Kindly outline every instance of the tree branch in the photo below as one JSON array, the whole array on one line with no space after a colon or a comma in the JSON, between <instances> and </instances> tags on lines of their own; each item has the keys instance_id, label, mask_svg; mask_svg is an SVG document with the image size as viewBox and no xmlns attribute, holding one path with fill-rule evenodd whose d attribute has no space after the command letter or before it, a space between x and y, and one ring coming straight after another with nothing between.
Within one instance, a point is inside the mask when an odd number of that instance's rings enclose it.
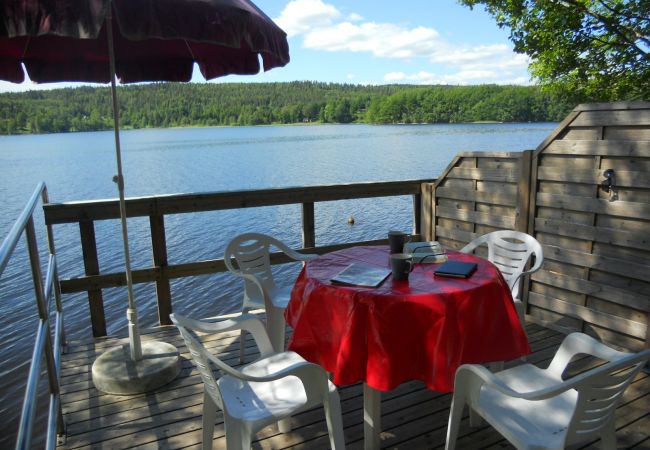
<instances>
[{"instance_id":1,"label":"tree branch","mask_svg":"<svg viewBox=\"0 0 650 450\"><path fill-rule=\"evenodd\" d=\"M648 20L648 18L643 16L640 16L632 14L628 14L627 11L624 15L621 11L618 11L611 7L606 1L607 0L597 0L604 8L608 9L611 13L615 14L620 15L629 19L642 20Z\"/></svg>"},{"instance_id":2,"label":"tree branch","mask_svg":"<svg viewBox=\"0 0 650 450\"><path fill-rule=\"evenodd\" d=\"M635 40L630 38L626 32L633 34L634 38L640 40L650 47L650 40L644 36L638 33L635 29L628 27L619 27L611 18L591 10L580 2L573 0L561 0L561 3L571 5L573 6L585 14L595 19L599 22L604 25L606 29L622 38L626 43L634 48L637 52L647 58L648 53L642 48L637 45Z\"/></svg>"}]
</instances>

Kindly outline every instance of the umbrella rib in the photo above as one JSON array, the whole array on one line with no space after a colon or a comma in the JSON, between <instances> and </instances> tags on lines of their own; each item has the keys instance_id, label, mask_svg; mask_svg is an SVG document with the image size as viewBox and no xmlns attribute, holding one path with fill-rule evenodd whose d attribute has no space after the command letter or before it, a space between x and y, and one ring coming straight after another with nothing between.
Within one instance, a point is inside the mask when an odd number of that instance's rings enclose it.
<instances>
[{"instance_id":1,"label":"umbrella rib","mask_svg":"<svg viewBox=\"0 0 650 450\"><path fill-rule=\"evenodd\" d=\"M21 60L24 61L26 53L27 53L27 48L28 48L31 41L31 36L27 36L27 38L24 46L22 55Z\"/></svg>"},{"instance_id":2,"label":"umbrella rib","mask_svg":"<svg viewBox=\"0 0 650 450\"><path fill-rule=\"evenodd\" d=\"M194 55L192 50L187 39L183 39L183 41L185 44L191 56L193 61L196 61L195 55Z\"/></svg>"}]
</instances>

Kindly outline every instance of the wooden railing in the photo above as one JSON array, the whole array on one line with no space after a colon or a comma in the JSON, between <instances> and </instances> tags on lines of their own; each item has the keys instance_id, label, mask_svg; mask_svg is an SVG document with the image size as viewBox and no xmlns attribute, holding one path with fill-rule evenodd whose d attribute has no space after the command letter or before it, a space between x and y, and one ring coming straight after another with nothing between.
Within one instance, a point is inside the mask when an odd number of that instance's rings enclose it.
<instances>
[{"instance_id":1,"label":"wooden railing","mask_svg":"<svg viewBox=\"0 0 650 450\"><path fill-rule=\"evenodd\" d=\"M294 204L302 204L302 235L303 249L311 253L323 253L353 245L379 243L384 240L349 243L316 247L315 220L315 203L329 201L409 195L413 196L413 234L421 234L422 225L431 219L422 215L431 208L422 208L423 201L429 201L427 195L434 180L411 180L407 181L347 184L290 188L140 197L126 199L127 217L149 217L153 255L153 267L133 271L133 283L156 282L159 321L161 325L170 325L169 315L172 311L171 279L222 272L227 270L222 258L172 265L168 264L165 228L165 216L171 214L192 213L221 210ZM100 274L94 222L119 218L119 205L116 199L43 205L47 226L66 223L78 223L80 228L85 276L61 281L61 293L88 292L93 336L105 336L106 332L102 289L126 285L125 272ZM275 264L289 261L282 253L272 255L271 261Z\"/></svg>"}]
</instances>

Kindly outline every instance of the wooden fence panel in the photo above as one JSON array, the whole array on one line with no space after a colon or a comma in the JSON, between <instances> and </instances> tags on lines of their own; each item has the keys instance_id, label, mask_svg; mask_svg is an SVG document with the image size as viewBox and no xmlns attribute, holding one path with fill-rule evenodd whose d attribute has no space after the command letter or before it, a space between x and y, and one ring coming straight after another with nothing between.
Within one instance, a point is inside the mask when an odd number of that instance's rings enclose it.
<instances>
[{"instance_id":1,"label":"wooden fence panel","mask_svg":"<svg viewBox=\"0 0 650 450\"><path fill-rule=\"evenodd\" d=\"M522 172L528 178L531 151L527 152L488 152L484 153L466 152L458 154L435 184L434 211L432 236L448 248L458 249L474 238L491 231L499 229L517 229L525 226L527 219L527 213L522 216L521 212L527 208L528 199L521 198L520 190L527 196L527 181L522 185Z\"/></svg>"},{"instance_id":2,"label":"wooden fence panel","mask_svg":"<svg viewBox=\"0 0 650 450\"><path fill-rule=\"evenodd\" d=\"M541 242L544 248L545 263L542 270L532 276L527 308L529 316L545 325L568 331L583 331L615 345L635 349L649 346L648 319L650 312L650 157L650 102L581 105L562 123L552 138L544 141L534 153L529 232ZM614 169L614 188L610 194L602 187L606 169Z\"/></svg>"},{"instance_id":3,"label":"wooden fence panel","mask_svg":"<svg viewBox=\"0 0 650 450\"><path fill-rule=\"evenodd\" d=\"M632 350L650 346L650 137L650 102L579 105L534 151L519 153L459 153L435 184L431 211L432 237L450 248L460 248L477 236L498 229L517 229L535 236L543 245L545 261L542 269L524 282L524 297L528 318L547 326L567 332L578 330L594 335L606 342ZM612 193L603 189L604 171L614 169Z\"/></svg>"}]
</instances>

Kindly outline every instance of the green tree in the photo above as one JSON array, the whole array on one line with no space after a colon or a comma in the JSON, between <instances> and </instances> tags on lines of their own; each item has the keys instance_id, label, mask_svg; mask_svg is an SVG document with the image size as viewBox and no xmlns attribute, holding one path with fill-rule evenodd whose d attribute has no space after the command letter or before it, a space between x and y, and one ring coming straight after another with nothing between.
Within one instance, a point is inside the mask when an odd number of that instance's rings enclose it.
<instances>
[{"instance_id":1,"label":"green tree","mask_svg":"<svg viewBox=\"0 0 650 450\"><path fill-rule=\"evenodd\" d=\"M630 100L650 97L650 0L459 0L471 8L477 5L484 5L500 27L510 28L510 38L517 52L531 56L530 70L533 76L548 90L579 101L593 101Z\"/></svg>"},{"instance_id":2,"label":"green tree","mask_svg":"<svg viewBox=\"0 0 650 450\"><path fill-rule=\"evenodd\" d=\"M320 121L334 123L364 122L369 123L432 123L467 122L480 120L525 121L561 120L574 105L557 99L533 86L422 86L400 85L363 86L309 82L292 82L288 83L245 83L203 84L159 83L119 87L121 126L126 128L271 124L276 123L295 123ZM111 128L113 123L109 88L80 87L42 91L0 94L0 134L105 130Z\"/></svg>"}]
</instances>

